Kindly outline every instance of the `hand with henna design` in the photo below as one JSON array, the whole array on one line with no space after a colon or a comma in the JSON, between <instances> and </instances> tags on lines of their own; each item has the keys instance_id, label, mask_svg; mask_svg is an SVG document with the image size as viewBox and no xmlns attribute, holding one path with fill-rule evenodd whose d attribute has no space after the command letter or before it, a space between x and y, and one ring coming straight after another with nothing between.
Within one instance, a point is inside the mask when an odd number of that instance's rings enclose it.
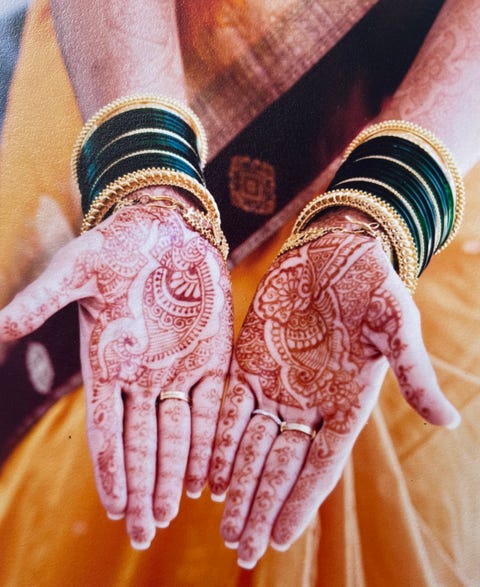
<instances>
[{"instance_id":1,"label":"hand with henna design","mask_svg":"<svg viewBox=\"0 0 480 587\"><path fill-rule=\"evenodd\" d=\"M285 550L304 530L320 505L337 483L357 437L376 403L388 364L394 370L404 397L421 416L433 424L455 426L460 417L440 391L421 336L419 314L410 295L395 272L377 240L366 235L332 232L296 250L286 253L276 260L259 287L241 330L234 354L226 397L220 416L210 474L213 498L220 500L228 488L221 533L228 546L238 548L239 564L250 569L264 553L270 540L278 550ZM338 226L339 217L325 220Z\"/></svg>"},{"instance_id":2,"label":"hand with henna design","mask_svg":"<svg viewBox=\"0 0 480 587\"><path fill-rule=\"evenodd\" d=\"M73 241L57 253L44 273L0 312L0 335L2 340L12 340L32 332L60 308L73 301L79 301L82 367L87 405L87 430L99 496L110 517L126 517L127 530L135 548L146 548L154 538L155 526L165 527L177 514L184 479L190 496L198 496L206 482L216 423L231 352L232 323L230 285L225 263L218 251L201 236L187 227L177 211L153 205L125 207L94 229ZM179 391L191 400L191 405L174 397L159 401L160 392ZM173 191L163 187L149 189L172 196Z\"/></svg>"}]
</instances>

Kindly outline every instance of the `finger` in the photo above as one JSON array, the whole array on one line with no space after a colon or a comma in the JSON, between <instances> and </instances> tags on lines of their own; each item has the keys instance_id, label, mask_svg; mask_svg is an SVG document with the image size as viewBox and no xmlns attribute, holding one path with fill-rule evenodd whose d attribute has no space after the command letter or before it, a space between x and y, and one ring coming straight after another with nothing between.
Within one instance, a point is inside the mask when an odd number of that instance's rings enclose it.
<instances>
[{"instance_id":1,"label":"finger","mask_svg":"<svg viewBox=\"0 0 480 587\"><path fill-rule=\"evenodd\" d=\"M361 427L351 435L340 435L325 422L321 430L317 435L309 448L309 452L302 470L295 484L286 500L275 522L272 532L272 545L276 550L285 551L304 532L321 504L334 488L340 478L346 462Z\"/></svg>"},{"instance_id":2,"label":"finger","mask_svg":"<svg viewBox=\"0 0 480 587\"><path fill-rule=\"evenodd\" d=\"M253 394L247 384L237 376L233 376L228 386L223 406L221 408L209 474L209 482L212 493L212 500L217 501L222 501L229 484L236 453L244 431L250 419L254 406Z\"/></svg>"},{"instance_id":3,"label":"finger","mask_svg":"<svg viewBox=\"0 0 480 587\"><path fill-rule=\"evenodd\" d=\"M87 406L86 421L89 446L92 457L97 488L100 499L108 514L113 520L123 516L127 503L127 491L123 444L123 404L119 385L115 384L97 386L93 390L89 390L89 385L85 379L85 388L87 399Z\"/></svg>"},{"instance_id":4,"label":"finger","mask_svg":"<svg viewBox=\"0 0 480 587\"><path fill-rule=\"evenodd\" d=\"M268 545L276 518L298 477L311 444L311 437L299 431L288 431L280 435L275 442L268 457L245 528L242 534L238 547L239 565L244 568L252 568L265 552Z\"/></svg>"},{"instance_id":5,"label":"finger","mask_svg":"<svg viewBox=\"0 0 480 587\"><path fill-rule=\"evenodd\" d=\"M446 398L441 391L432 365L422 338L420 314L411 297L406 296L398 301L400 315L398 319L399 326L397 332L391 332L389 336L377 336L375 341L380 351L387 357L396 377L403 395L406 400L424 419L433 424L447 426L454 429L460 422L460 415L450 402Z\"/></svg>"},{"instance_id":6,"label":"finger","mask_svg":"<svg viewBox=\"0 0 480 587\"><path fill-rule=\"evenodd\" d=\"M139 388L129 390L125 396L124 443L128 499L126 513L126 523L132 546L139 550L148 548L155 535L155 522L153 514L153 498L156 473L157 451L157 429L156 394L144 389Z\"/></svg>"},{"instance_id":7,"label":"finger","mask_svg":"<svg viewBox=\"0 0 480 587\"><path fill-rule=\"evenodd\" d=\"M166 399L159 402L158 433L159 444L158 448L157 475L154 497L154 510L155 522L158 527L167 527L171 521L178 513L190 446L191 424L190 407L187 402L177 399Z\"/></svg>"},{"instance_id":8,"label":"finger","mask_svg":"<svg viewBox=\"0 0 480 587\"><path fill-rule=\"evenodd\" d=\"M188 496L192 498L199 498L206 483L213 445L223 390L224 376L209 376L199 383L192 392L191 429L191 443L186 476L186 491Z\"/></svg>"},{"instance_id":9,"label":"finger","mask_svg":"<svg viewBox=\"0 0 480 587\"><path fill-rule=\"evenodd\" d=\"M221 534L229 547L236 547L243 531L265 462L272 445L279 432L279 424L264 415L255 415L251 420L243 437L237 455L220 528Z\"/></svg>"},{"instance_id":10,"label":"finger","mask_svg":"<svg viewBox=\"0 0 480 587\"><path fill-rule=\"evenodd\" d=\"M80 299L86 295L91 281L89 271L82 272L81 268L76 266L78 254L80 249L76 240L57 252L43 273L22 291L4 308L0 312L0 338L5 341L15 340L33 332L60 309L72 302Z\"/></svg>"}]
</instances>

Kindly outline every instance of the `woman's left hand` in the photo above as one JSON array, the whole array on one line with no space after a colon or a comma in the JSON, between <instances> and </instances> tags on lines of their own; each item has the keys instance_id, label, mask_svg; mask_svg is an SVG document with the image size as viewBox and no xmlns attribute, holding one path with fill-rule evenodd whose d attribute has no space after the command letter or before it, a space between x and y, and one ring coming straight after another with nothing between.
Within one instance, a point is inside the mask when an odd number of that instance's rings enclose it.
<instances>
[{"instance_id":1,"label":"woman's left hand","mask_svg":"<svg viewBox=\"0 0 480 587\"><path fill-rule=\"evenodd\" d=\"M238 547L239 564L250 569L264 553L270 540L281 550L287 548L304 530L321 504L337 483L354 443L376 403L388 364L393 368L405 398L422 417L434 424L451 425L458 423L459 415L440 391L421 336L419 313L409 293L393 269L378 241L368 236L338 233L328 234L296 250L283 254L273 265L260 285L246 318L235 349L226 398L220 416L210 474L210 485L215 499L220 500L228 490L221 532L228 546Z\"/></svg>"}]
</instances>

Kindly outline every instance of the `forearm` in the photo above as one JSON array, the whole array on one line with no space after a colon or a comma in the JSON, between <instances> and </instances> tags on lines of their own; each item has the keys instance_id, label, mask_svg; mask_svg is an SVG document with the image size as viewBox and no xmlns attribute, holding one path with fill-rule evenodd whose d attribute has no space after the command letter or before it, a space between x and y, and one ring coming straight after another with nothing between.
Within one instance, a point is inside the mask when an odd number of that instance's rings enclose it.
<instances>
[{"instance_id":1,"label":"forearm","mask_svg":"<svg viewBox=\"0 0 480 587\"><path fill-rule=\"evenodd\" d=\"M391 101L381 113L381 119L402 119L414 122L430 130L444 142L452 152L462 173L466 173L478 159L480 154L480 110L478 106L478 98L480 91L480 3L476 0L447 0L426 39L411 68Z\"/></svg>"},{"instance_id":2,"label":"forearm","mask_svg":"<svg viewBox=\"0 0 480 587\"><path fill-rule=\"evenodd\" d=\"M124 95L152 93L164 95L184 101L186 97L175 7L175 0L111 0L102 3L97 0L73 1L51 0L52 12L57 36L65 62L82 115L86 119L107 103Z\"/></svg>"}]
</instances>

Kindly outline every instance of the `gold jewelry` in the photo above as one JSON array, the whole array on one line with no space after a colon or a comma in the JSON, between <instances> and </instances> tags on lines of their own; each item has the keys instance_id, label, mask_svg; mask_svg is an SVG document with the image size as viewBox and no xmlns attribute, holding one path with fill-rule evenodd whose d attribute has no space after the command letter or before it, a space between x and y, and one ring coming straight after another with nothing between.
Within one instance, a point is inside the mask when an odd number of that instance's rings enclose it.
<instances>
[{"instance_id":1,"label":"gold jewelry","mask_svg":"<svg viewBox=\"0 0 480 587\"><path fill-rule=\"evenodd\" d=\"M455 205L455 215L452 229L449 236L438 252L446 248L456 235L462 222L465 206L465 189L463 180L453 157L448 148L431 132L414 123L398 120L390 120L378 123L364 129L350 144L344 154L343 161L361 144L376 136L397 136L405 138L420 147L436 160L444 172L451 187Z\"/></svg>"},{"instance_id":2,"label":"gold jewelry","mask_svg":"<svg viewBox=\"0 0 480 587\"><path fill-rule=\"evenodd\" d=\"M184 173L165 168L147 168L141 170L125 174L104 188L93 202L84 218L81 230L82 233L96 226L119 200L140 189L157 185L168 185L178 187L186 190L200 202L206 213L219 220L219 212L215 200L204 186L194 179Z\"/></svg>"},{"instance_id":3,"label":"gold jewelry","mask_svg":"<svg viewBox=\"0 0 480 587\"><path fill-rule=\"evenodd\" d=\"M176 390L171 390L167 391L162 391L159 395L159 402L169 399L174 399L178 400L183 401L191 405L191 400L189 396L185 392Z\"/></svg>"},{"instance_id":4,"label":"gold jewelry","mask_svg":"<svg viewBox=\"0 0 480 587\"><path fill-rule=\"evenodd\" d=\"M393 157L380 155L370 155L368 156L359 158L357 161L361 161L365 159L376 159L387 160L404 168L416 178L422 185L422 186L427 193L434 209L435 219L434 227L435 231L435 239L434 243L435 247L435 254L438 253L437 247L438 247L441 237L441 233L440 229L441 223L441 216L437 201L430 187L424 179L415 169L401 161Z\"/></svg>"},{"instance_id":5,"label":"gold jewelry","mask_svg":"<svg viewBox=\"0 0 480 587\"><path fill-rule=\"evenodd\" d=\"M154 107L172 112L181 118L187 124L191 127L197 138L198 148L201 165L203 167L207 161L208 151L207 137L204 128L196 114L189 107L174 99L161 96L151 95L134 95L120 98L109 103L95 113L84 125L77 139L73 149L71 161L71 167L72 175L78 184L77 167L77 162L82 148L85 143L93 132L105 121L122 112L134 109Z\"/></svg>"},{"instance_id":6,"label":"gold jewelry","mask_svg":"<svg viewBox=\"0 0 480 587\"><path fill-rule=\"evenodd\" d=\"M396 211L388 204L376 196L360 190L332 190L318 196L308 203L300 213L292 230L292 235L300 234L305 226L322 211L329 208L345 206L360 210L372 218L386 234L394 253L398 274L411 293L415 291L418 274L418 255L413 238L404 221Z\"/></svg>"},{"instance_id":7,"label":"gold jewelry","mask_svg":"<svg viewBox=\"0 0 480 587\"><path fill-rule=\"evenodd\" d=\"M252 411L252 416L257 415L261 415L270 419L274 421L279 427L282 425L283 421L276 415L272 413L262 409L256 409Z\"/></svg>"},{"instance_id":8,"label":"gold jewelry","mask_svg":"<svg viewBox=\"0 0 480 587\"><path fill-rule=\"evenodd\" d=\"M312 441L315 437L317 432L309 426L305 424L301 423L294 423L282 422L280 429L280 433L283 433L287 431L296 431L301 432L309 436Z\"/></svg>"},{"instance_id":9,"label":"gold jewelry","mask_svg":"<svg viewBox=\"0 0 480 587\"><path fill-rule=\"evenodd\" d=\"M166 209L177 211L188 225L202 236L219 251L226 261L228 254L228 245L219 224L218 220L172 197L165 195L155 195L144 193L139 193L132 197L128 197L119 201L114 208L114 213L125 207L135 205L151 205Z\"/></svg>"},{"instance_id":10,"label":"gold jewelry","mask_svg":"<svg viewBox=\"0 0 480 587\"><path fill-rule=\"evenodd\" d=\"M420 248L424 255L426 254L425 239L418 218L410 204L400 192L399 192L386 183L373 178L363 177L356 177L336 183L337 186L341 186L342 184L356 181L362 181L371 183L379 186L391 192L398 200L402 202L403 206L407 209L412 221L415 225L418 238L420 242ZM419 251L417 251L417 260L419 257Z\"/></svg>"},{"instance_id":11,"label":"gold jewelry","mask_svg":"<svg viewBox=\"0 0 480 587\"><path fill-rule=\"evenodd\" d=\"M288 251L298 248L308 243L316 240L328 234L343 234L362 235L372 237L379 241L383 249L390 261L392 261L392 250L387 236L379 230L375 230L372 226L379 227L378 223L364 224L365 227L355 221L349 221L352 223L359 224L359 228L353 228L351 229L337 226L319 227L308 228L297 234L291 234L285 242L276 257L276 259Z\"/></svg>"},{"instance_id":12,"label":"gold jewelry","mask_svg":"<svg viewBox=\"0 0 480 587\"><path fill-rule=\"evenodd\" d=\"M131 152L115 160L102 170L91 187L92 191L98 183L105 174L113 167L119 163L128 159L139 155L152 154L167 155L175 159L180 160L183 164L188 166L190 169L198 174L198 173L192 164L186 159L180 155L170 152L158 149L143 149L143 150Z\"/></svg>"}]
</instances>

